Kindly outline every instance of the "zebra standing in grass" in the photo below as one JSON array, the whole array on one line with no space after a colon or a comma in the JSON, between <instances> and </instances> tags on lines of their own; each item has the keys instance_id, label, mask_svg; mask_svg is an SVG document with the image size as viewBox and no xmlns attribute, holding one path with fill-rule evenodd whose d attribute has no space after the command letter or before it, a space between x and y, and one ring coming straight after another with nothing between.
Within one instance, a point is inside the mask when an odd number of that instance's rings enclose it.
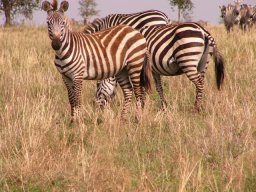
<instances>
[{"instance_id":1,"label":"zebra standing in grass","mask_svg":"<svg viewBox=\"0 0 256 192\"><path fill-rule=\"evenodd\" d=\"M159 25L164 25L168 24L169 20L165 13L162 12L157 10L147 10L149 11L145 11L131 14L111 14L101 19L97 19L95 20L91 23L86 25L84 29L85 34L86 33L92 33L96 32L121 24L125 24L130 26L138 30L146 26ZM112 86L117 86L117 83L113 78L102 82L98 80L97 84L96 101L98 105L103 106L115 95L116 91L116 89L112 89Z\"/></svg>"},{"instance_id":2,"label":"zebra standing in grass","mask_svg":"<svg viewBox=\"0 0 256 192\"><path fill-rule=\"evenodd\" d=\"M125 101L121 117L125 118L129 104L131 103L132 93L132 89L133 87L137 103L137 108L140 110L143 105L143 92L142 83L145 87L149 86L149 76L151 73L150 66L143 61L148 61L146 52L147 51L145 38L139 32L128 26L122 25L93 34L86 34L82 32L72 32L67 23L67 19L64 15L64 12L67 11L69 5L67 1L62 1L60 7L57 11L57 1L55 0L52 5L49 1L44 1L42 4L42 9L47 12L47 20L49 37L52 42L52 47L55 51L55 64L57 68L62 75L63 79L68 91L69 100L71 107L71 112L72 120L78 116L81 105L81 93L82 81L85 79L90 80L103 79L115 76L123 91Z\"/></svg>"},{"instance_id":3,"label":"zebra standing in grass","mask_svg":"<svg viewBox=\"0 0 256 192\"><path fill-rule=\"evenodd\" d=\"M201 110L204 87L204 79L208 64L208 58L209 54L214 56L217 88L220 89L224 79L224 66L223 59L217 48L216 44L212 36L203 28L199 24L193 23L186 23L173 26L174 25L159 26L152 26L143 28L140 32L143 34L147 41L149 51L151 55L153 76L155 81L157 91L160 97L163 109L165 109L167 105L166 99L164 97L161 80L161 76L174 76L184 74L193 82L196 88L196 93L195 110L199 112ZM112 85L112 90L115 89Z\"/></svg>"},{"instance_id":4,"label":"zebra standing in grass","mask_svg":"<svg viewBox=\"0 0 256 192\"><path fill-rule=\"evenodd\" d=\"M240 14L241 16L239 24L241 29L244 31L248 30L251 25L253 17L254 11L252 6L251 5L243 4L241 5Z\"/></svg>"},{"instance_id":5,"label":"zebra standing in grass","mask_svg":"<svg viewBox=\"0 0 256 192\"><path fill-rule=\"evenodd\" d=\"M241 6L239 1L235 2L235 5L228 4L228 6L222 5L224 6L220 6L221 14L221 18L223 18L224 24L226 28L228 33L231 31L229 30L233 30L234 25L239 23L240 19L240 12Z\"/></svg>"}]
</instances>

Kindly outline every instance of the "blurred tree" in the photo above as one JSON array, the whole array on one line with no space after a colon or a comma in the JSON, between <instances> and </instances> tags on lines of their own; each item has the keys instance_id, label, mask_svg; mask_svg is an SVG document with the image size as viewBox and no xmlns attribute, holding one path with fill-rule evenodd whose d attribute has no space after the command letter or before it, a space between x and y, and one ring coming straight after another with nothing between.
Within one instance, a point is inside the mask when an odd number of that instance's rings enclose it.
<instances>
[{"instance_id":1,"label":"blurred tree","mask_svg":"<svg viewBox=\"0 0 256 192\"><path fill-rule=\"evenodd\" d=\"M190 21L191 17L190 19L190 14L192 10L193 6L193 4L192 0L169 0L172 7L173 6L177 6L178 10L178 22L180 22L181 18L181 14L182 14L184 19L188 20L189 19Z\"/></svg>"},{"instance_id":2,"label":"blurred tree","mask_svg":"<svg viewBox=\"0 0 256 192\"><path fill-rule=\"evenodd\" d=\"M12 25L12 21L15 16L18 15L22 15L26 18L28 19L32 19L33 14L33 10L34 10L39 7L39 0L0 0L0 14L2 14L2 12L5 16L5 26L9 26Z\"/></svg>"},{"instance_id":3,"label":"blurred tree","mask_svg":"<svg viewBox=\"0 0 256 192\"><path fill-rule=\"evenodd\" d=\"M84 19L84 23L89 22L92 16L94 16L98 15L99 11L97 9L96 11L97 2L96 4L95 0L79 0L79 4L80 6L79 11L80 9L80 14L83 18Z\"/></svg>"}]
</instances>

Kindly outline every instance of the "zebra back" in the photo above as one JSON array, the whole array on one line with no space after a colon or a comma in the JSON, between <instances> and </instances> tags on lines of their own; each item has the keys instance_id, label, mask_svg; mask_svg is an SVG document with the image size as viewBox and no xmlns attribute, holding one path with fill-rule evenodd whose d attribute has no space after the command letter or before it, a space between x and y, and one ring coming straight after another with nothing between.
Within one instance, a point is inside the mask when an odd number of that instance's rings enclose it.
<instances>
[{"instance_id":1,"label":"zebra back","mask_svg":"<svg viewBox=\"0 0 256 192\"><path fill-rule=\"evenodd\" d=\"M91 23L86 26L85 27L83 31L83 32L88 33L92 33L105 29L122 24L128 25L138 30L146 26L157 25L166 25L169 21L169 20L166 14L160 11L156 10L149 10L147 11L130 14L111 14L101 19L96 19Z\"/></svg>"}]
</instances>

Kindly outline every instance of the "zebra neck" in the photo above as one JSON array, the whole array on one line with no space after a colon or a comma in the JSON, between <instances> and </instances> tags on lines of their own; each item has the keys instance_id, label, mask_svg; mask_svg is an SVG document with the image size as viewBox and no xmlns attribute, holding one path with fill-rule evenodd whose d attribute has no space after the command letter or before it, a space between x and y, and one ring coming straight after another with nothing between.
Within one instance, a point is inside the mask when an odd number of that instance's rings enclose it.
<instances>
[{"instance_id":1,"label":"zebra neck","mask_svg":"<svg viewBox=\"0 0 256 192\"><path fill-rule=\"evenodd\" d=\"M64 35L63 39L61 41L61 45L60 49L55 51L56 55L60 58L61 58L66 54L65 52L69 49L71 40L72 38L72 32L68 29L66 29Z\"/></svg>"}]
</instances>

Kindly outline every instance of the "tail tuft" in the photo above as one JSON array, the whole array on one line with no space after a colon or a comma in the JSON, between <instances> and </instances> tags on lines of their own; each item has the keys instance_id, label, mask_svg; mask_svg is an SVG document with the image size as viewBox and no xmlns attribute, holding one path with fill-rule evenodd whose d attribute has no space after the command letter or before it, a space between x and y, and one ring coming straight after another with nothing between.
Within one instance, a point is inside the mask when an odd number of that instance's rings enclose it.
<instances>
[{"instance_id":1,"label":"tail tuft","mask_svg":"<svg viewBox=\"0 0 256 192\"><path fill-rule=\"evenodd\" d=\"M220 90L224 82L225 74L224 60L223 57L217 48L218 47L214 47L213 49L213 53L215 65L215 69L216 79L217 88Z\"/></svg>"}]
</instances>

